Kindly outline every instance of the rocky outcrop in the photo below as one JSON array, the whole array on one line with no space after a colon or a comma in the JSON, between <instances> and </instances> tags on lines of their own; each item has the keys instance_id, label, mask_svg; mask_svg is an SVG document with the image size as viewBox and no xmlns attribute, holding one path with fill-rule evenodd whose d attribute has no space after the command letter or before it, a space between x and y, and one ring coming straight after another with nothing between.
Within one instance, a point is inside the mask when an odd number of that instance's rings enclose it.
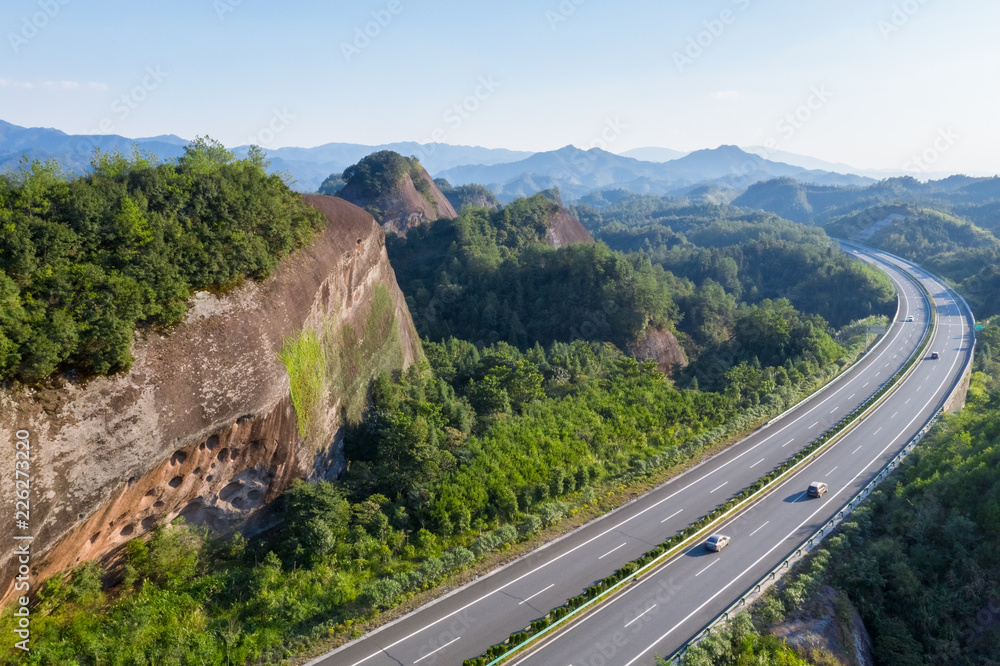
<instances>
[{"instance_id":1,"label":"rocky outcrop","mask_svg":"<svg viewBox=\"0 0 1000 666\"><path fill-rule=\"evenodd\" d=\"M407 230L423 223L443 218L452 219L457 218L457 213L452 205L440 190L423 167L417 166L421 181L419 190L410 173L403 174L400 181L375 197L367 197L350 182L339 192L338 196L368 211L380 222L385 230L404 235Z\"/></svg>"},{"instance_id":2,"label":"rocky outcrop","mask_svg":"<svg viewBox=\"0 0 1000 666\"><path fill-rule=\"evenodd\" d=\"M808 610L795 609L783 622L770 628L769 632L784 641L804 656L811 657L811 663L838 663L847 666L872 666L874 662L871 638L858 611L844 594L824 585L811 601ZM814 658L821 655L827 658L822 660Z\"/></svg>"},{"instance_id":3,"label":"rocky outcrop","mask_svg":"<svg viewBox=\"0 0 1000 666\"><path fill-rule=\"evenodd\" d=\"M125 542L177 517L221 531L239 527L251 532L267 525L269 512L261 511L295 479L333 476L342 468L341 433L344 420L361 416L369 378L379 371L404 368L421 355L420 344L385 251L383 232L369 214L340 199L307 195L307 201L326 215L330 222L310 246L285 259L269 280L244 283L225 295L195 293L185 321L168 331L146 331L133 341L134 366L126 373L36 389L22 387L0 392L0 447L9 454L0 457L0 503L13 507L14 435L22 430L30 434L32 574L36 581L90 559L112 556ZM311 369L323 374L322 386L308 396L295 377ZM323 368L308 367L295 354L304 345L320 350ZM0 550L0 568L10 574L10 548ZM0 592L9 594L13 575L5 575Z\"/></svg>"},{"instance_id":4,"label":"rocky outcrop","mask_svg":"<svg viewBox=\"0 0 1000 666\"><path fill-rule=\"evenodd\" d=\"M688 360L676 336L670 330L648 327L639 339L630 350L639 361L656 361L659 371L666 373L671 372L675 366L682 367L688 365Z\"/></svg>"},{"instance_id":5,"label":"rocky outcrop","mask_svg":"<svg viewBox=\"0 0 1000 666\"><path fill-rule=\"evenodd\" d=\"M592 236L583 226L576 217L564 208L560 207L558 211L549 219L548 226L547 240L552 246L557 248L574 243L586 243L591 244L595 242Z\"/></svg>"}]
</instances>

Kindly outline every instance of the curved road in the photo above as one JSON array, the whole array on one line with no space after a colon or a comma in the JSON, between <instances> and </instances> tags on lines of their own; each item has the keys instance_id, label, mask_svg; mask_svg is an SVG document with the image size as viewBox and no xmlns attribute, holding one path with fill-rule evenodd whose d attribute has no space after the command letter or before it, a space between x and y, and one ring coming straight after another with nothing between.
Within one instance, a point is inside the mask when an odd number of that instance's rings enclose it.
<instances>
[{"instance_id":1,"label":"curved road","mask_svg":"<svg viewBox=\"0 0 1000 666\"><path fill-rule=\"evenodd\" d=\"M929 324L927 300L898 267L904 262L881 255L876 259L896 285L899 295L898 319L876 349L838 379L780 419L678 478L473 583L310 663L315 666L452 665L475 656L682 529L764 475L864 403L913 354ZM933 347L942 353L942 360L919 364L918 370L864 423L772 494L719 530L733 537L733 544L719 554L708 555L700 546L687 551L535 649L517 664L613 664L654 663L653 655L673 652L773 566L795 550L804 537L826 521L896 453L939 407L949 393L962 366L962 352L971 352L968 316L945 285L921 271L919 275L934 297L940 320ZM832 490L824 499L806 501L802 492L813 478L827 482Z\"/></svg>"}]
</instances>

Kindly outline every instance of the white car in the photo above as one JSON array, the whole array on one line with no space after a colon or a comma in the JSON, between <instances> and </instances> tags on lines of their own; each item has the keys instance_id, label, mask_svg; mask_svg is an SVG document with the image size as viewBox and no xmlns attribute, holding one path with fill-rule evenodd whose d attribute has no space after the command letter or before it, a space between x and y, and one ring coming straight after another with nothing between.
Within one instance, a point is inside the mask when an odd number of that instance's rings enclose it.
<instances>
[{"instance_id":1,"label":"white car","mask_svg":"<svg viewBox=\"0 0 1000 666\"><path fill-rule=\"evenodd\" d=\"M914 320L914 319L913 315L908 315L905 321L908 322L913 322Z\"/></svg>"},{"instance_id":2,"label":"white car","mask_svg":"<svg viewBox=\"0 0 1000 666\"><path fill-rule=\"evenodd\" d=\"M718 534L714 534L709 537L705 544L705 545L708 550L717 552L728 546L731 540L729 536Z\"/></svg>"}]
</instances>

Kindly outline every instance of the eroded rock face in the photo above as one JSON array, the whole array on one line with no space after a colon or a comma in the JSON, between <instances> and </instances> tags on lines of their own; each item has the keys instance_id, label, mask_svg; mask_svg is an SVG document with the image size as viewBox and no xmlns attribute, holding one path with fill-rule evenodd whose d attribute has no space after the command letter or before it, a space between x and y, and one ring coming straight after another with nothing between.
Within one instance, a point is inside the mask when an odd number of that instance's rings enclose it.
<instances>
[{"instance_id":1,"label":"eroded rock face","mask_svg":"<svg viewBox=\"0 0 1000 666\"><path fill-rule=\"evenodd\" d=\"M634 345L631 351L639 361L653 361L657 363L658 368L661 372L668 373L676 366L683 367L688 364L688 360L677 338L671 331L657 328L649 327Z\"/></svg>"},{"instance_id":2,"label":"eroded rock face","mask_svg":"<svg viewBox=\"0 0 1000 666\"><path fill-rule=\"evenodd\" d=\"M11 455L0 456L0 475L13 480L15 432L30 432L32 569L34 582L93 558L112 556L125 542L177 517L222 531L237 527L252 531L264 526L268 513L260 511L295 479L333 476L342 469L341 413L359 413L365 391L337 392L335 384L321 394L308 430L304 434L291 395L289 374L279 358L284 343L307 331L326 331L329 340L339 340L330 330L374 332L383 337L354 345L372 359L342 378L345 384L363 388L368 376L387 363L403 368L422 355L418 339L385 251L383 231L371 216L345 201L331 197L306 196L331 222L310 246L285 259L272 277L261 283L247 282L224 296L196 293L183 323L166 332L138 334L133 345L134 365L128 373L43 389L16 388L0 392L0 447ZM0 503L13 506L13 483L0 483ZM10 574L11 551L0 550L0 567ZM10 597L13 576L5 574L0 592ZM381 310L381 326L371 326L375 303Z\"/></svg>"},{"instance_id":3,"label":"eroded rock face","mask_svg":"<svg viewBox=\"0 0 1000 666\"><path fill-rule=\"evenodd\" d=\"M591 244L595 242L589 231L568 211L561 207L559 211L550 219L547 240L553 247L558 248L575 243L584 243Z\"/></svg>"},{"instance_id":4,"label":"eroded rock face","mask_svg":"<svg viewBox=\"0 0 1000 666\"><path fill-rule=\"evenodd\" d=\"M385 230L404 235L408 229L418 226L422 223L444 218L454 219L458 216L453 206L440 190L423 167L419 167L423 185L429 193L428 198L419 192L409 174L404 174L402 181L396 187L372 200L366 198L354 190L350 184L339 192L338 196L373 213Z\"/></svg>"}]
</instances>

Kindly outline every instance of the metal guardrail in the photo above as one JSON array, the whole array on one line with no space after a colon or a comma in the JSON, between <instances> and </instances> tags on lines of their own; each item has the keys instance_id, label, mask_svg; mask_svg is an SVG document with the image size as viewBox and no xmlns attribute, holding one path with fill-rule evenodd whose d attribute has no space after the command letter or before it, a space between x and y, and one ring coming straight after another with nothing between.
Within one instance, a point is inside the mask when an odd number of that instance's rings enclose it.
<instances>
[{"instance_id":1,"label":"metal guardrail","mask_svg":"<svg viewBox=\"0 0 1000 666\"><path fill-rule=\"evenodd\" d=\"M868 484L843 506L839 512L800 544L794 553L754 583L745 594L714 619L694 637L676 651L667 659L668 663L680 664L687 650L700 642L710 634L715 627L728 621L731 617L746 608L791 569L793 565L802 559L840 524L913 451L916 446L937 422L944 410L940 408L928 421L925 425L903 448L892 460L888 462Z\"/></svg>"},{"instance_id":2,"label":"metal guardrail","mask_svg":"<svg viewBox=\"0 0 1000 666\"><path fill-rule=\"evenodd\" d=\"M667 663L680 664L687 650L706 638L716 626L727 621L754 601L785 574L838 526L910 454L936 423L944 411L943 407L937 410L914 437L884 466L868 484L843 506L839 512L800 544L793 554L784 560L761 578L738 600L708 623L705 628L667 659ZM972 350L943 404L947 403L954 394L963 378L970 370L974 359L976 342L973 336ZM950 294L962 302L973 331L975 327L975 317L965 299L953 289L946 286ZM887 252L883 253L915 268L913 263ZM927 296L930 292L910 273L909 278L918 284ZM859 244L854 244L867 250L871 249Z\"/></svg>"}]
</instances>

